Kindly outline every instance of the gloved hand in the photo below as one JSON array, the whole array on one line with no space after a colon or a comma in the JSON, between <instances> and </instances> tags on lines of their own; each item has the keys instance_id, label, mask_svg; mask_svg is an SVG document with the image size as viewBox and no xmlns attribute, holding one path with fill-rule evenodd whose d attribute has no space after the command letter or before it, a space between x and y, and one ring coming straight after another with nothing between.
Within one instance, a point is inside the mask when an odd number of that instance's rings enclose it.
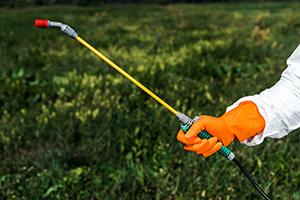
<instances>
[{"instance_id":1,"label":"gloved hand","mask_svg":"<svg viewBox=\"0 0 300 200\"><path fill-rule=\"evenodd\" d=\"M219 118L204 115L200 116L200 119L195 122L186 134L181 130L179 132L177 136L177 140L185 144L185 150L192 151L202 155L206 157L211 155L220 149L222 145L220 142L227 146L235 139L242 141L262 132L265 126L265 122L264 119L259 112L256 104L251 101L246 101L241 103L235 108L224 114ZM206 130L210 135L215 136L207 140L205 139L201 139L197 136L202 130Z\"/></svg>"}]
</instances>

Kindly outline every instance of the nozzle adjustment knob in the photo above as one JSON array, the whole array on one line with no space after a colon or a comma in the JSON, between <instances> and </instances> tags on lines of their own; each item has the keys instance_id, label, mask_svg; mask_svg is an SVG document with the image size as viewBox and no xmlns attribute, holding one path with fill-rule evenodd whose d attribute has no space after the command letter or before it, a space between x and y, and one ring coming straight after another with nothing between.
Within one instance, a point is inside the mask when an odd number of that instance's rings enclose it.
<instances>
[{"instance_id":1,"label":"nozzle adjustment knob","mask_svg":"<svg viewBox=\"0 0 300 200\"><path fill-rule=\"evenodd\" d=\"M35 26L37 27L48 28L49 26L49 20L40 19L36 19L35 22Z\"/></svg>"}]
</instances>

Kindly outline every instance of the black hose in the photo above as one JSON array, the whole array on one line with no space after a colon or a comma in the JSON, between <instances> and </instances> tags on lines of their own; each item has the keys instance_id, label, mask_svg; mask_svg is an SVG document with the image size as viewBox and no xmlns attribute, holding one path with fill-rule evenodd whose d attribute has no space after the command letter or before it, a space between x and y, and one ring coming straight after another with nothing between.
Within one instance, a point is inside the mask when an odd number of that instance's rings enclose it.
<instances>
[{"instance_id":1,"label":"black hose","mask_svg":"<svg viewBox=\"0 0 300 200\"><path fill-rule=\"evenodd\" d=\"M235 157L232 161L236 164L239 168L252 184L255 188L264 198L264 199L268 200L272 200L271 199L258 185L254 180L249 173L241 164Z\"/></svg>"}]
</instances>

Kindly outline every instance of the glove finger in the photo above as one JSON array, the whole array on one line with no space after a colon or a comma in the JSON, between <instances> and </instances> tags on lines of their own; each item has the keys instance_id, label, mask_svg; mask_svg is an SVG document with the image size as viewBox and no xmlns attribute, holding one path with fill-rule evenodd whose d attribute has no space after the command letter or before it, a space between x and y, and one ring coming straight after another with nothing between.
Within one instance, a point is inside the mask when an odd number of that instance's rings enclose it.
<instances>
[{"instance_id":1,"label":"glove finger","mask_svg":"<svg viewBox=\"0 0 300 200\"><path fill-rule=\"evenodd\" d=\"M205 149L203 150L207 149L208 144L209 144L207 139L204 139L200 141L202 142L198 144L194 144L189 146L185 146L184 149L188 151L198 152L199 151L202 149Z\"/></svg>"},{"instance_id":2,"label":"glove finger","mask_svg":"<svg viewBox=\"0 0 300 200\"><path fill-rule=\"evenodd\" d=\"M195 140L193 140L192 144L198 144L202 142L202 139L198 137L197 136Z\"/></svg>"},{"instance_id":3,"label":"glove finger","mask_svg":"<svg viewBox=\"0 0 300 200\"><path fill-rule=\"evenodd\" d=\"M221 149L222 145L221 141L220 143L219 141L216 145L215 143L215 147L214 145L213 148L206 152L202 154L204 157L208 157L215 153L216 152Z\"/></svg>"},{"instance_id":4,"label":"glove finger","mask_svg":"<svg viewBox=\"0 0 300 200\"><path fill-rule=\"evenodd\" d=\"M177 135L177 140L182 143L187 144L188 143L188 139L185 137L185 133L180 129Z\"/></svg>"},{"instance_id":5,"label":"glove finger","mask_svg":"<svg viewBox=\"0 0 300 200\"><path fill-rule=\"evenodd\" d=\"M197 136L199 132L200 134L200 132L205 129L205 124L204 126L203 120L200 120L203 118L201 118L195 122L194 123L190 128L186 134L187 135L185 135L187 139L188 139L192 137Z\"/></svg>"},{"instance_id":6,"label":"glove finger","mask_svg":"<svg viewBox=\"0 0 300 200\"><path fill-rule=\"evenodd\" d=\"M180 130L177 135L177 140L182 143L187 145L201 143L201 139L196 136L189 139L188 139L185 137L185 133L181 130Z\"/></svg>"},{"instance_id":7,"label":"glove finger","mask_svg":"<svg viewBox=\"0 0 300 200\"><path fill-rule=\"evenodd\" d=\"M218 138L214 137L211 138L207 140L208 142L206 146L203 146L203 148L197 150L197 154L201 154L208 151L214 147L218 141Z\"/></svg>"}]
</instances>

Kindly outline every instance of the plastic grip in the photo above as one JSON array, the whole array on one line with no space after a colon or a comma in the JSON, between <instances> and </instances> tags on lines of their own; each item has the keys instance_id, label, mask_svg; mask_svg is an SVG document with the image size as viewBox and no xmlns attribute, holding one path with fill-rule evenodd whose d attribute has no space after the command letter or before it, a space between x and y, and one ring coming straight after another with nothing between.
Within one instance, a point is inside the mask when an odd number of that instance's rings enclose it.
<instances>
[{"instance_id":1,"label":"plastic grip","mask_svg":"<svg viewBox=\"0 0 300 200\"><path fill-rule=\"evenodd\" d=\"M35 25L37 27L48 28L49 26L49 20L40 19L36 19L35 22L34 26Z\"/></svg>"},{"instance_id":2,"label":"plastic grip","mask_svg":"<svg viewBox=\"0 0 300 200\"><path fill-rule=\"evenodd\" d=\"M222 146L220 150L218 151L223 157L227 158L229 156L231 152L227 147L223 146ZM208 139L212 137L208 132L203 130L204 131L202 131L197 135L201 138L204 139ZM186 133L188 131L190 127L186 125L182 125L181 127L184 132Z\"/></svg>"}]
</instances>

